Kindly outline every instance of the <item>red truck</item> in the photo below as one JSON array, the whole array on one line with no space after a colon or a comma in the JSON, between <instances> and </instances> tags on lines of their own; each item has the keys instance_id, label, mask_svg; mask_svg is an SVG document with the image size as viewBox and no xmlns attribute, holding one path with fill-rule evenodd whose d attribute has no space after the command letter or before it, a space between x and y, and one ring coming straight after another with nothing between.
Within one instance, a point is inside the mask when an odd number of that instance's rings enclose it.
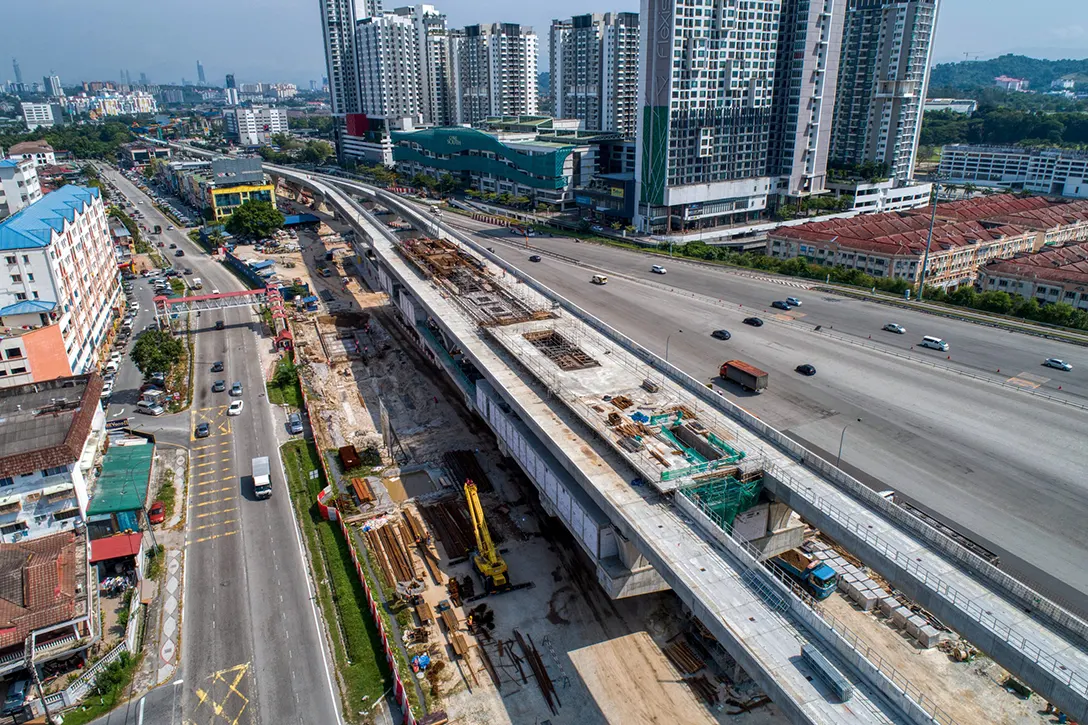
<instances>
[{"instance_id":1,"label":"red truck","mask_svg":"<svg viewBox=\"0 0 1088 725\"><path fill-rule=\"evenodd\" d=\"M747 391L760 392L768 386L768 373L740 360L730 360L723 363L720 368L720 374L721 378L735 382Z\"/></svg>"}]
</instances>

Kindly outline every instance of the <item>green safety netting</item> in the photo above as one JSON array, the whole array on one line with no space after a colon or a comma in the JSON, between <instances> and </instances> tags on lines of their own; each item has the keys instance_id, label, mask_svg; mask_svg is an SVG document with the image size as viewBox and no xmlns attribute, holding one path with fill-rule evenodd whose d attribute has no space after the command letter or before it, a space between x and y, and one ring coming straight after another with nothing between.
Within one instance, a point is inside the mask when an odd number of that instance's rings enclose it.
<instances>
[{"instance_id":1,"label":"green safety netting","mask_svg":"<svg viewBox=\"0 0 1088 725\"><path fill-rule=\"evenodd\" d=\"M154 450L154 444L145 445L111 446L103 458L102 469L94 488L93 497L88 506L88 515L103 514L137 510L142 508L146 499Z\"/></svg>"},{"instance_id":2,"label":"green safety netting","mask_svg":"<svg viewBox=\"0 0 1088 725\"><path fill-rule=\"evenodd\" d=\"M738 513L746 510L757 502L762 488L762 479L758 478L750 481L742 482L731 476L681 490L682 494L694 503L711 518L725 531L729 531Z\"/></svg>"}]
</instances>

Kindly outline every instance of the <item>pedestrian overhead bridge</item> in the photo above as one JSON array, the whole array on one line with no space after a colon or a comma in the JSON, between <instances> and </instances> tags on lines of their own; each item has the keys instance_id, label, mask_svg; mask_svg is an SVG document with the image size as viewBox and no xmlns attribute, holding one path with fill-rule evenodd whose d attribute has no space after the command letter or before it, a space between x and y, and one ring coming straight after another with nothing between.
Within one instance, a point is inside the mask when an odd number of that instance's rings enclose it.
<instances>
[{"instance_id":1,"label":"pedestrian overhead bridge","mask_svg":"<svg viewBox=\"0 0 1088 725\"><path fill-rule=\"evenodd\" d=\"M394 195L358 184L266 165L271 175L309 191L355 227L366 274L386 291L436 362L444 368L541 491L541 501L560 501L566 508L558 512L596 562L599 582L615 597L670 586L707 628L795 723L894 722L951 722L950 718L840 625L819 613L805 597L760 562L760 551L721 528L721 518L700 497L686 495L703 469L685 475L683 467L715 466L742 479L758 472L762 486L859 557L891 583L1075 719L1087 719L1088 663L1083 647L1088 629L1083 622L992 566L619 333ZM633 450L623 447L623 436L609 434L609 408L598 405L602 390L641 395L647 380L656 388L655 404L683 406L731 447L732 454L706 449L684 460L657 460L649 446ZM489 299L458 293L457 280L439 277L358 204L352 195L374 200L411 220L433 238L447 238L491 276L488 286L510 297L488 313ZM554 332L599 364L565 370L531 338L542 333L552 346ZM854 693L845 703L833 673L823 677L801 653L806 643L827 657ZM520 314L514 322L490 323L479 315L508 311L512 300L549 317ZM469 360L482 379L469 378L459 360Z\"/></svg>"}]
</instances>

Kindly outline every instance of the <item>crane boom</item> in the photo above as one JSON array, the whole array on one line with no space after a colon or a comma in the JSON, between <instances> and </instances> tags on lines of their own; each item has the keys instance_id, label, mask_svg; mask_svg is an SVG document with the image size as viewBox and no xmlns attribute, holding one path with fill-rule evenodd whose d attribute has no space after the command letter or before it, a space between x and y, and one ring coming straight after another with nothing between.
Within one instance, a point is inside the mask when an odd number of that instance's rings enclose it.
<instances>
[{"instance_id":1,"label":"crane boom","mask_svg":"<svg viewBox=\"0 0 1088 725\"><path fill-rule=\"evenodd\" d=\"M487 581L489 588L507 586L506 570L508 566L499 554L490 535L479 498L476 484L470 480L466 480L464 490L469 511L472 520L477 546L477 551L474 561L474 565Z\"/></svg>"}]
</instances>

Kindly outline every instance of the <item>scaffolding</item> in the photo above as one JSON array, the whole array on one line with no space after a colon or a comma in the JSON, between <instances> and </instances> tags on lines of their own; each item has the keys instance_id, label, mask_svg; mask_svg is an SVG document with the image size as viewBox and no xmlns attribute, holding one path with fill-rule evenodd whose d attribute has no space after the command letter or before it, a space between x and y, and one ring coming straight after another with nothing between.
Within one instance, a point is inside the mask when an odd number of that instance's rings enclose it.
<instances>
[{"instance_id":1,"label":"scaffolding","mask_svg":"<svg viewBox=\"0 0 1088 725\"><path fill-rule=\"evenodd\" d=\"M551 319L556 316L550 310L534 306L531 302L514 293L495 279L484 263L449 241L441 239L415 238L402 241L396 248L434 284L444 291L474 319L482 326L501 326L537 320Z\"/></svg>"},{"instance_id":2,"label":"scaffolding","mask_svg":"<svg viewBox=\"0 0 1088 725\"><path fill-rule=\"evenodd\" d=\"M762 474L753 473L749 475L742 475L738 478L732 475L703 482L681 490L682 494L690 500L712 520L723 531L730 532L736 516L756 503L762 490Z\"/></svg>"}]
</instances>

